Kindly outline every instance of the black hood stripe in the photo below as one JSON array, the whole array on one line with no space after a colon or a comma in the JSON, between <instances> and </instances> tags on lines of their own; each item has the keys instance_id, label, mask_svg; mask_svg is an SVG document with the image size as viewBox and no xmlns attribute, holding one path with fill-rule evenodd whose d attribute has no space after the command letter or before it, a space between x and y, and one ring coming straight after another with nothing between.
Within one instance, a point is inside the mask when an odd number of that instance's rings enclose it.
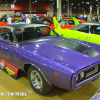
<instances>
[{"instance_id":1,"label":"black hood stripe","mask_svg":"<svg viewBox=\"0 0 100 100\"><path fill-rule=\"evenodd\" d=\"M70 49L84 54L88 55L92 57L96 57L100 56L100 54L95 50L91 48L78 43L66 40L62 39L64 40L60 40L53 42L49 43L51 44L62 47Z\"/></svg>"}]
</instances>

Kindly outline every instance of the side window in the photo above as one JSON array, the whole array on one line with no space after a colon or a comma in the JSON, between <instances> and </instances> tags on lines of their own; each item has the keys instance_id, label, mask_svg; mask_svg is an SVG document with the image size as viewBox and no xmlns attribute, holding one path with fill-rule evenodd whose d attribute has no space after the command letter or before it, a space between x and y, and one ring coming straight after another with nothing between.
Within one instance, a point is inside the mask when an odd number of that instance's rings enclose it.
<instances>
[{"instance_id":1,"label":"side window","mask_svg":"<svg viewBox=\"0 0 100 100\"><path fill-rule=\"evenodd\" d=\"M13 40L13 36L11 30L6 28L3 28L1 33L0 36L1 38L8 41L13 42L14 38Z\"/></svg>"},{"instance_id":2,"label":"side window","mask_svg":"<svg viewBox=\"0 0 100 100\"><path fill-rule=\"evenodd\" d=\"M87 33L89 33L89 26L84 26L86 27L83 27L77 30L79 31Z\"/></svg>"},{"instance_id":3,"label":"side window","mask_svg":"<svg viewBox=\"0 0 100 100\"><path fill-rule=\"evenodd\" d=\"M68 25L68 21L66 19L65 24L66 25Z\"/></svg>"},{"instance_id":4,"label":"side window","mask_svg":"<svg viewBox=\"0 0 100 100\"><path fill-rule=\"evenodd\" d=\"M68 25L75 25L74 21L72 20L68 20Z\"/></svg>"},{"instance_id":5,"label":"side window","mask_svg":"<svg viewBox=\"0 0 100 100\"><path fill-rule=\"evenodd\" d=\"M90 30L91 34L95 34L100 35L100 28L99 30L98 26L91 26Z\"/></svg>"},{"instance_id":6,"label":"side window","mask_svg":"<svg viewBox=\"0 0 100 100\"><path fill-rule=\"evenodd\" d=\"M22 29L16 29L15 32L16 37L18 42L27 41L29 41L33 39L39 38L38 34L35 32L34 33L34 28L24 28Z\"/></svg>"}]
</instances>

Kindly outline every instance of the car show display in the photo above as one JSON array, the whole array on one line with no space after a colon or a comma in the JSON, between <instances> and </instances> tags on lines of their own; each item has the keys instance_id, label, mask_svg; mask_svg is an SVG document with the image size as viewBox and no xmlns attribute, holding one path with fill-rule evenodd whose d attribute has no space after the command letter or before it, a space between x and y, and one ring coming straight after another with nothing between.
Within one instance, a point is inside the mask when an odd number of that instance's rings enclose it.
<instances>
[{"instance_id":1,"label":"car show display","mask_svg":"<svg viewBox=\"0 0 100 100\"><path fill-rule=\"evenodd\" d=\"M74 17L55 17L54 16L53 21L48 18L44 16L41 16L42 20L43 21L47 21L48 22L47 26L48 24L51 28L55 29L54 23L55 23L54 17L55 19L59 18L60 20L58 22L61 28L61 29L65 29L75 27L73 26L77 25L81 23L83 23L87 22L81 19L77 19Z\"/></svg>"},{"instance_id":2,"label":"car show display","mask_svg":"<svg viewBox=\"0 0 100 100\"><path fill-rule=\"evenodd\" d=\"M81 42L77 40L66 39L62 37L56 32L51 28L48 26L40 24L22 24L18 25L14 25L4 26L0 27L0 58L1 56L0 63L0 68L6 72L11 76L16 79L18 72L19 69L23 71L28 74L30 84L34 91L40 94L45 94L49 92L52 88L54 86L62 87L62 88L70 90L75 90L79 88L84 84L92 80L94 80L98 78L100 74L100 47L99 45L85 42Z\"/></svg>"},{"instance_id":3,"label":"car show display","mask_svg":"<svg viewBox=\"0 0 100 100\"><path fill-rule=\"evenodd\" d=\"M92 22L88 22L79 24L69 29L64 30L66 29L61 29L61 28L58 22L54 16L53 20L54 18L54 24L56 28L55 27L55 31L59 33L59 34L65 38L77 39L80 40L89 42L93 43L98 44L100 45L100 23Z\"/></svg>"}]
</instances>

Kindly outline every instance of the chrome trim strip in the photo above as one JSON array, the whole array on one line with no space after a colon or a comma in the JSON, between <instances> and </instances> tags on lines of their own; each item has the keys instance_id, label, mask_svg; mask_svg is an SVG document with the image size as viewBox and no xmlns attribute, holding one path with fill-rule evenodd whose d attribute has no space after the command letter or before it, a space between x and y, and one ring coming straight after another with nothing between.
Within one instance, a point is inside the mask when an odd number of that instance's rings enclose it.
<instances>
[{"instance_id":1,"label":"chrome trim strip","mask_svg":"<svg viewBox=\"0 0 100 100\"><path fill-rule=\"evenodd\" d=\"M86 73L86 77L87 77L97 72L99 67L97 64L95 67L94 65L95 69L96 70L90 71L92 72ZM92 68L88 69L89 70ZM85 71L87 72L87 70Z\"/></svg>"},{"instance_id":2,"label":"chrome trim strip","mask_svg":"<svg viewBox=\"0 0 100 100\"><path fill-rule=\"evenodd\" d=\"M82 83L83 82L84 82L94 77L95 77L95 76L100 74L100 71L99 73L83 81L77 84L76 86Z\"/></svg>"}]
</instances>

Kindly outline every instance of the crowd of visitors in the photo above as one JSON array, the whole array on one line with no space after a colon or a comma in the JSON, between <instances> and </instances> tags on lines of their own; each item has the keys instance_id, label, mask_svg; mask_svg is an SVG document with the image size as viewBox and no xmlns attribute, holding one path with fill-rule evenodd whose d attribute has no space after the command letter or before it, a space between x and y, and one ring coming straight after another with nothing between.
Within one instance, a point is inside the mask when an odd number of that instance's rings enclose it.
<instances>
[{"instance_id":1,"label":"crowd of visitors","mask_svg":"<svg viewBox=\"0 0 100 100\"><path fill-rule=\"evenodd\" d=\"M80 19L84 20L88 22L100 22L100 15L92 15L90 14L85 16L83 15L80 17L79 15L75 15L76 20L77 19Z\"/></svg>"}]
</instances>

